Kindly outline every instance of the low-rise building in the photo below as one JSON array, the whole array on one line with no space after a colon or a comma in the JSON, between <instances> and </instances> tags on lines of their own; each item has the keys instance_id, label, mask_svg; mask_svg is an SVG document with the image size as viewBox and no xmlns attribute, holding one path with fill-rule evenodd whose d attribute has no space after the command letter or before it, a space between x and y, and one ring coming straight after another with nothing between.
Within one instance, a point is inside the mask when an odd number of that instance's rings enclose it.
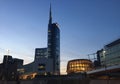
<instances>
[{"instance_id":1,"label":"low-rise building","mask_svg":"<svg viewBox=\"0 0 120 84\"><path fill-rule=\"evenodd\" d=\"M98 51L97 52L97 58L99 59L97 59L99 62L101 66L102 67L106 67L104 66L109 67L110 66L119 65L120 63L120 39L118 39L104 46L104 48Z\"/></svg>"},{"instance_id":2,"label":"low-rise building","mask_svg":"<svg viewBox=\"0 0 120 84\"><path fill-rule=\"evenodd\" d=\"M31 79L35 78L36 75L52 75L53 73L53 59L47 57L47 48L36 48L35 51L35 57L34 61L28 64L24 65L23 69L24 67L24 73L19 77L22 79Z\"/></svg>"},{"instance_id":3,"label":"low-rise building","mask_svg":"<svg viewBox=\"0 0 120 84\"><path fill-rule=\"evenodd\" d=\"M89 71L93 70L93 65L92 61L91 61L87 59L76 59L74 60L70 60L67 65L67 72L68 74L75 73L80 73Z\"/></svg>"},{"instance_id":4,"label":"low-rise building","mask_svg":"<svg viewBox=\"0 0 120 84\"><path fill-rule=\"evenodd\" d=\"M3 63L1 64L0 65L0 70L1 68L0 73L0 79L3 80L18 80L20 74L19 70L22 68L23 64L23 60L21 59L12 58L12 56L8 55L4 55Z\"/></svg>"}]
</instances>

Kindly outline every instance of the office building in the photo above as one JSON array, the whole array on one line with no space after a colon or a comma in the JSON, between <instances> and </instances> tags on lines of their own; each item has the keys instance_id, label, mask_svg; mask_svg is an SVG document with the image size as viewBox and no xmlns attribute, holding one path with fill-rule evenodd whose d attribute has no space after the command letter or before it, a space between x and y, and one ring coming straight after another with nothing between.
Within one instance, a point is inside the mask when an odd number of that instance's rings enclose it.
<instances>
[{"instance_id":1,"label":"office building","mask_svg":"<svg viewBox=\"0 0 120 84\"><path fill-rule=\"evenodd\" d=\"M105 54L104 60L105 62L103 63L107 66L119 65L120 63L120 39L118 39L114 41L106 45L105 45L103 53L104 56Z\"/></svg>"},{"instance_id":2,"label":"office building","mask_svg":"<svg viewBox=\"0 0 120 84\"><path fill-rule=\"evenodd\" d=\"M52 74L53 70L53 59L52 58L48 58L47 53L47 48L36 48L35 51L35 58L33 66L34 64L33 69L33 71L38 73L36 74L38 75L45 75Z\"/></svg>"},{"instance_id":3,"label":"office building","mask_svg":"<svg viewBox=\"0 0 120 84\"><path fill-rule=\"evenodd\" d=\"M23 60L22 59L12 58L12 56L8 55L4 55L3 63L0 65L1 70L0 71L1 71L0 74L0 79L3 80L18 80L19 78L20 73L21 75L21 69L23 66Z\"/></svg>"},{"instance_id":4,"label":"office building","mask_svg":"<svg viewBox=\"0 0 120 84\"><path fill-rule=\"evenodd\" d=\"M33 60L38 60L42 58L47 58L47 48L36 48L35 51L35 59Z\"/></svg>"},{"instance_id":5,"label":"office building","mask_svg":"<svg viewBox=\"0 0 120 84\"><path fill-rule=\"evenodd\" d=\"M97 52L97 57L100 64L100 65L104 67L104 66L108 67L109 66L119 65L120 63L120 39L118 39L104 46L104 48L98 51Z\"/></svg>"},{"instance_id":6,"label":"office building","mask_svg":"<svg viewBox=\"0 0 120 84\"><path fill-rule=\"evenodd\" d=\"M32 79L37 75L60 75L60 30L57 23L52 23L52 18L51 5L50 7L49 16L48 31L48 37L47 48L36 48L35 51L35 57L34 61L26 65L24 65L24 73L25 74L21 75L21 79Z\"/></svg>"},{"instance_id":7,"label":"office building","mask_svg":"<svg viewBox=\"0 0 120 84\"><path fill-rule=\"evenodd\" d=\"M87 74L91 77L102 79L113 79L120 78L120 72L119 74L120 70L120 39L118 39L116 40L111 42L107 44L100 50L98 50L96 54L97 54L97 59L94 63L95 67L95 70L91 71L90 70Z\"/></svg>"},{"instance_id":8,"label":"office building","mask_svg":"<svg viewBox=\"0 0 120 84\"><path fill-rule=\"evenodd\" d=\"M51 6L50 8L49 18L48 31L48 45L47 43L48 47L48 58L53 59L53 73L59 75L60 73L60 30L57 23L52 23L52 19Z\"/></svg>"}]
</instances>

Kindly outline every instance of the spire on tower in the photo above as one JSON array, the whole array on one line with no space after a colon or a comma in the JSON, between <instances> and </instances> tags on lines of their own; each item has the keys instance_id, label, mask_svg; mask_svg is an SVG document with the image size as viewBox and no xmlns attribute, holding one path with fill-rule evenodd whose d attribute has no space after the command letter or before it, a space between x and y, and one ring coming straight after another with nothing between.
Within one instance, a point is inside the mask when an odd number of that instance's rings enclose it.
<instances>
[{"instance_id":1,"label":"spire on tower","mask_svg":"<svg viewBox=\"0 0 120 84\"><path fill-rule=\"evenodd\" d=\"M52 24L52 15L51 8L51 4L50 2L50 6L49 17L49 24Z\"/></svg>"}]
</instances>

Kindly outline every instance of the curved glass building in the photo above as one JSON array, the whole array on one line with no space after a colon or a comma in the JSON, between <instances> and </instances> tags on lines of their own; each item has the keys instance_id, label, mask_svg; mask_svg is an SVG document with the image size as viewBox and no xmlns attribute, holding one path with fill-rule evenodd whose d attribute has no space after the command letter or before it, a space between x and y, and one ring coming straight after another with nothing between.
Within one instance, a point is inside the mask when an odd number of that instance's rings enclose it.
<instances>
[{"instance_id":1,"label":"curved glass building","mask_svg":"<svg viewBox=\"0 0 120 84\"><path fill-rule=\"evenodd\" d=\"M85 72L89 71L93 69L93 65L92 61L91 61L87 59L76 59L74 60L70 60L67 65L67 72L68 74L73 73Z\"/></svg>"}]
</instances>

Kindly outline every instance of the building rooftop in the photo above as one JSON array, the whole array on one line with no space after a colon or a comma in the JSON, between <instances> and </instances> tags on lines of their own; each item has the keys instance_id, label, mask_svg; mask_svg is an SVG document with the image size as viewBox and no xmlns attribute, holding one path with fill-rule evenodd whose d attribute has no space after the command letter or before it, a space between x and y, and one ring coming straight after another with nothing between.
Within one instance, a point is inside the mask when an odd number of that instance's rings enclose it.
<instances>
[{"instance_id":1,"label":"building rooftop","mask_svg":"<svg viewBox=\"0 0 120 84\"><path fill-rule=\"evenodd\" d=\"M120 43L120 38L106 45L105 47L110 47L116 45Z\"/></svg>"}]
</instances>

